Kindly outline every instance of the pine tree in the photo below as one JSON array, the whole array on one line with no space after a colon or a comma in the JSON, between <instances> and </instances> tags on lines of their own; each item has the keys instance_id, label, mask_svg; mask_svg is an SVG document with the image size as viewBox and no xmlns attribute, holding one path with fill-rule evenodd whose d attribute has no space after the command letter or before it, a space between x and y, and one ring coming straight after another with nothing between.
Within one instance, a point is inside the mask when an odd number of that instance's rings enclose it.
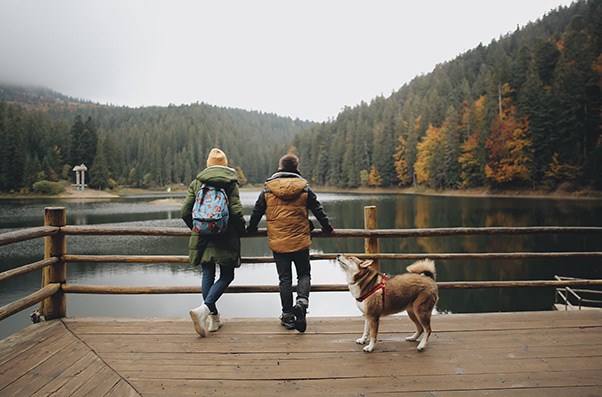
<instances>
[{"instance_id":1,"label":"pine tree","mask_svg":"<svg viewBox=\"0 0 602 397\"><path fill-rule=\"evenodd\" d=\"M20 121L22 117L21 112L15 107L0 102L0 190L5 191L15 190L24 186L24 169L26 161L26 153L24 149L22 140L23 132L23 128Z\"/></svg>"},{"instance_id":2,"label":"pine tree","mask_svg":"<svg viewBox=\"0 0 602 397\"><path fill-rule=\"evenodd\" d=\"M595 103L599 103L599 78L595 73L593 66L598 55L592 42L596 39L585 30L584 17L576 16L563 34L561 55L556 70L553 86L553 95L558 99L557 114L557 133L560 138L559 147L559 157L561 161L577 165L585 162L588 152L588 148L594 148L599 134L599 122L600 112Z\"/></svg>"},{"instance_id":3,"label":"pine tree","mask_svg":"<svg viewBox=\"0 0 602 397\"><path fill-rule=\"evenodd\" d=\"M368 170L364 169L363 168L360 172L360 183L362 187L367 187L369 186L370 178L370 174Z\"/></svg>"},{"instance_id":4,"label":"pine tree","mask_svg":"<svg viewBox=\"0 0 602 397\"><path fill-rule=\"evenodd\" d=\"M328 158L328 150L325 143L321 142L318 147L318 154L316 163L314 164L313 179L317 184L322 185L326 185L327 170L329 169Z\"/></svg>"},{"instance_id":5,"label":"pine tree","mask_svg":"<svg viewBox=\"0 0 602 397\"><path fill-rule=\"evenodd\" d=\"M111 177L109 167L104 136L101 136L98 143L98 149L96 155L94 159L93 166L89 167L90 181L90 186L94 188L101 189L106 189L109 185L109 181Z\"/></svg>"},{"instance_id":6,"label":"pine tree","mask_svg":"<svg viewBox=\"0 0 602 397\"><path fill-rule=\"evenodd\" d=\"M70 162L73 166L85 163L86 158L84 144L82 141L82 137L84 133L85 126L81 115L77 115L71 128L71 145Z\"/></svg>"},{"instance_id":7,"label":"pine tree","mask_svg":"<svg viewBox=\"0 0 602 397\"><path fill-rule=\"evenodd\" d=\"M453 107L449 107L447 115L442 128L442 134L444 149L444 171L445 177L444 182L444 186L448 188L457 188L460 184L460 178L461 168L459 160L460 156L460 148L461 144L458 115L456 111Z\"/></svg>"},{"instance_id":8,"label":"pine tree","mask_svg":"<svg viewBox=\"0 0 602 397\"><path fill-rule=\"evenodd\" d=\"M556 43L549 41L545 41L540 43L535 47L534 56L533 58L537 74L543 85L549 85L552 83L557 63L560 56L560 52L557 47Z\"/></svg>"},{"instance_id":9,"label":"pine tree","mask_svg":"<svg viewBox=\"0 0 602 397\"><path fill-rule=\"evenodd\" d=\"M534 150L533 157L533 162L534 179L541 180L553 153L558 144L559 140L557 129L555 127L555 117L554 113L555 101L548 93L549 89L545 87L539 76L535 60L530 65L526 79L518 98L520 111L524 112L529 119L529 135L532 142Z\"/></svg>"},{"instance_id":10,"label":"pine tree","mask_svg":"<svg viewBox=\"0 0 602 397\"><path fill-rule=\"evenodd\" d=\"M73 126L71 128L71 163L75 165L84 164L90 168L93 164L94 158L96 155L98 140L98 133L94 122L90 116L87 119L85 123L80 115L75 117Z\"/></svg>"}]
</instances>

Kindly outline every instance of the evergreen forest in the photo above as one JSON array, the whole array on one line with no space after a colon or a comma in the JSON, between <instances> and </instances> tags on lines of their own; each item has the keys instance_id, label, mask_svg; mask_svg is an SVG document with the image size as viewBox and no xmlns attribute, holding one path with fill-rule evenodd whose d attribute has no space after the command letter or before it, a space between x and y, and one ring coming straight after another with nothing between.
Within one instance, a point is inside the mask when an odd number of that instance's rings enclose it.
<instances>
[{"instance_id":1,"label":"evergreen forest","mask_svg":"<svg viewBox=\"0 0 602 397\"><path fill-rule=\"evenodd\" d=\"M75 165L85 164L90 172L87 181L92 188L101 189L123 186L146 188L159 188L172 184L188 184L205 165L208 152L214 147L220 147L227 154L230 166L238 170L240 183L259 183L277 167L277 159L286 151L294 135L310 127L313 123L258 112L215 107L205 104L159 107L131 108L92 104L62 97L46 90L4 86L0 90L5 96L22 98L19 104L0 101L0 191L29 191L36 182L43 180L54 182L75 179L72 170Z\"/></svg>"},{"instance_id":2,"label":"evergreen forest","mask_svg":"<svg viewBox=\"0 0 602 397\"><path fill-rule=\"evenodd\" d=\"M423 186L436 189L461 189L483 187L497 190L602 187L601 88L602 62L602 1L579 1L568 7L559 7L541 19L485 45L480 45L450 61L439 65L430 74L418 76L387 98L381 97L342 111L335 121L314 126L309 132L296 136L293 142L304 168L305 175L317 184L344 187L371 186Z\"/></svg>"},{"instance_id":3,"label":"evergreen forest","mask_svg":"<svg viewBox=\"0 0 602 397\"><path fill-rule=\"evenodd\" d=\"M211 147L220 147L227 153L231 166L237 169L241 183L259 184L275 170L278 158L288 151L300 156L302 174L315 185L346 188L415 186L437 189L487 188L497 190L536 189L602 189L601 79L602 73L602 1L581 0L568 7L560 7L526 26L436 66L432 72L416 77L388 97L381 96L344 109L329 122L317 123L254 111L217 107L203 103L176 106L131 108L97 104L40 88L0 85L0 192L27 192L42 181L73 180L73 166L85 163L89 170L88 185L99 190L120 186L159 188L172 184L188 184L203 167Z\"/></svg>"}]
</instances>

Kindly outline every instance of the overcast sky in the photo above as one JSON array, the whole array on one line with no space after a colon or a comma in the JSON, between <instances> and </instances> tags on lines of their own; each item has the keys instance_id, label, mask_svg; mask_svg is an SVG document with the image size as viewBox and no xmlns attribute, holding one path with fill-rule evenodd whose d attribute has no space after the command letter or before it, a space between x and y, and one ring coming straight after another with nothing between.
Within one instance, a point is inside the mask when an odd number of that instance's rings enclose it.
<instances>
[{"instance_id":1,"label":"overcast sky","mask_svg":"<svg viewBox=\"0 0 602 397\"><path fill-rule=\"evenodd\" d=\"M321 122L336 117L343 107L356 105L382 94L388 96L416 76L430 72L436 64L450 60L462 53L543 17L548 11L572 2L563 0L390 0L309 0L297 1L275 0L206 1L194 0L0 0L0 82L40 85L67 95L105 104L123 105L132 107L203 102L214 105L260 111Z\"/></svg>"}]
</instances>

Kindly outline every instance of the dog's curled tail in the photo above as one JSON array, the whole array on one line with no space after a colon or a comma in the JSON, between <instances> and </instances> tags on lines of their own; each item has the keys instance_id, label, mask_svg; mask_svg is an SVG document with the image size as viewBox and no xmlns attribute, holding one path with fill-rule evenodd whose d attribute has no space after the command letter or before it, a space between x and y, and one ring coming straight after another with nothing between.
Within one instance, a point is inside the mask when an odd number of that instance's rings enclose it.
<instances>
[{"instance_id":1,"label":"dog's curled tail","mask_svg":"<svg viewBox=\"0 0 602 397\"><path fill-rule=\"evenodd\" d=\"M435 264L433 260L427 259L423 259L412 264L407 267L406 270L411 273L422 274L436 280L436 273Z\"/></svg>"}]
</instances>

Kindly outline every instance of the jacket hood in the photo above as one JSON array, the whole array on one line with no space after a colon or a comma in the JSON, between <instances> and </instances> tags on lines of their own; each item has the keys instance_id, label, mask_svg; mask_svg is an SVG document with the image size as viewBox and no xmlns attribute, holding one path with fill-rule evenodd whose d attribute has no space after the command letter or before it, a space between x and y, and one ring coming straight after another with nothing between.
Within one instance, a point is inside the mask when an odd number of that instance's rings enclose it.
<instances>
[{"instance_id":1,"label":"jacket hood","mask_svg":"<svg viewBox=\"0 0 602 397\"><path fill-rule=\"evenodd\" d=\"M267 191L286 201L292 200L296 198L302 193L307 190L307 181L297 174L286 172L278 172L270 177L265 183Z\"/></svg>"},{"instance_id":2,"label":"jacket hood","mask_svg":"<svg viewBox=\"0 0 602 397\"><path fill-rule=\"evenodd\" d=\"M233 183L238 182L236 170L232 168L224 166L212 166L204 169L197 175L196 179L203 183L208 183L219 188L223 188Z\"/></svg>"}]
</instances>

